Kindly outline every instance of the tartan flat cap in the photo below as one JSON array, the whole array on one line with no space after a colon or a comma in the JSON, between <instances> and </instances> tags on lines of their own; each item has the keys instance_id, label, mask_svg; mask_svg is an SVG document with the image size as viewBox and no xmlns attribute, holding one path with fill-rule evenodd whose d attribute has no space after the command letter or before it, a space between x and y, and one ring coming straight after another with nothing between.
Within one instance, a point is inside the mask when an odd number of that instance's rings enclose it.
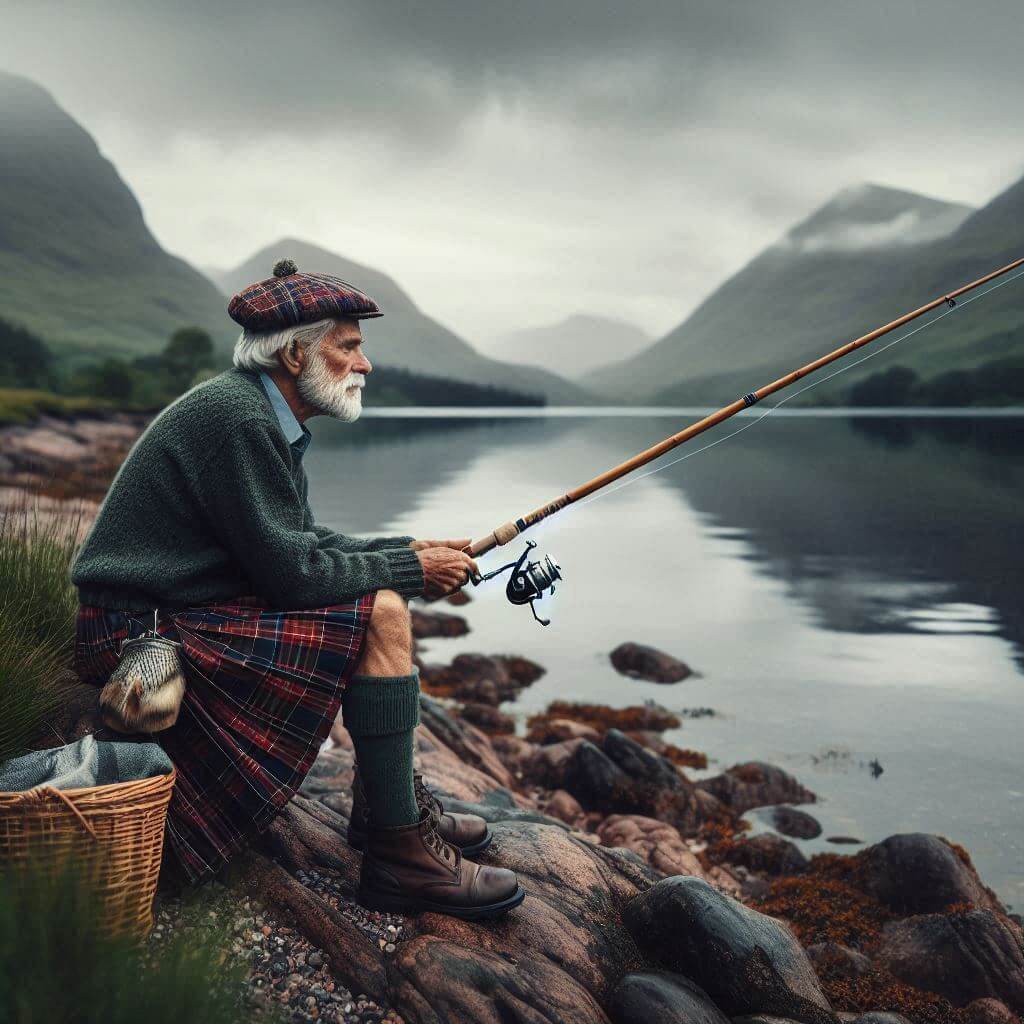
<instances>
[{"instance_id":1,"label":"tartan flat cap","mask_svg":"<svg viewBox=\"0 0 1024 1024\"><path fill-rule=\"evenodd\" d=\"M383 315L376 303L359 289L335 276L319 273L300 273L293 261L285 259L275 263L272 277L249 286L233 297L228 306L228 315L245 329L254 332L276 331L333 316L364 319Z\"/></svg>"}]
</instances>

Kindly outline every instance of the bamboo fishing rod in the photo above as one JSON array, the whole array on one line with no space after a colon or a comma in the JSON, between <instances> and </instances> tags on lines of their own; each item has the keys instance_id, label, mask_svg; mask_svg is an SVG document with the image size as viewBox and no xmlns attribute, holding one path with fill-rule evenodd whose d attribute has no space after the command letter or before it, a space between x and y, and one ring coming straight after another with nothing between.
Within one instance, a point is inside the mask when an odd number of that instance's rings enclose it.
<instances>
[{"instance_id":1,"label":"bamboo fishing rod","mask_svg":"<svg viewBox=\"0 0 1024 1024\"><path fill-rule=\"evenodd\" d=\"M472 543L467 550L471 556L476 557L508 543L527 530L566 507L590 495L665 454L707 430L822 367L829 364L903 326L943 304L954 306L956 298L1023 265L1023 257L974 281L944 295L864 335L804 366L746 395L616 466L558 497L530 513L498 527L490 534Z\"/></svg>"}]
</instances>

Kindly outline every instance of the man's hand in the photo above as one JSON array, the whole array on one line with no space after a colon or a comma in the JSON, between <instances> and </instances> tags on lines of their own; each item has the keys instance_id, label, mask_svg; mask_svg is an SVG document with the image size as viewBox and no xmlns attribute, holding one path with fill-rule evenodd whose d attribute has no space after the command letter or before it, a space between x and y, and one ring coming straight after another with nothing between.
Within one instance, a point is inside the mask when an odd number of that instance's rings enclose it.
<instances>
[{"instance_id":1,"label":"man's hand","mask_svg":"<svg viewBox=\"0 0 1024 1024\"><path fill-rule=\"evenodd\" d=\"M478 573L477 563L466 553L453 546L462 542L452 541L441 545L416 548L414 544L426 542L414 542L409 546L415 549L423 569L425 581L424 596L429 599L434 599L467 585L470 573Z\"/></svg>"},{"instance_id":2,"label":"man's hand","mask_svg":"<svg viewBox=\"0 0 1024 1024\"><path fill-rule=\"evenodd\" d=\"M449 548L457 550L462 550L468 547L472 542L471 538L462 538L464 539L440 540L414 540L409 545L412 550L417 552L433 548Z\"/></svg>"}]
</instances>

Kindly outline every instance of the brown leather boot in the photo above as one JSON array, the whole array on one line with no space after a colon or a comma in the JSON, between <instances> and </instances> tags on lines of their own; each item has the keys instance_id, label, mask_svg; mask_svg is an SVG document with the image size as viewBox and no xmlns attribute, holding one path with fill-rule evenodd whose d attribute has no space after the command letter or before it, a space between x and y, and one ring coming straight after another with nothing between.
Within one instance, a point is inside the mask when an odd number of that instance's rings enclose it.
<instances>
[{"instance_id":1,"label":"brown leather boot","mask_svg":"<svg viewBox=\"0 0 1024 1024\"><path fill-rule=\"evenodd\" d=\"M459 849L444 840L429 808L421 808L419 821L408 825L381 827L370 825L361 868L359 901L366 909L410 914L427 911L444 913L464 919L476 920L500 915L520 904L526 896L515 873L508 869L478 864L465 858Z\"/></svg>"},{"instance_id":2,"label":"brown leather boot","mask_svg":"<svg viewBox=\"0 0 1024 1024\"><path fill-rule=\"evenodd\" d=\"M472 857L486 849L492 841L492 836L486 821L478 815L445 811L440 801L425 784L421 773L414 771L414 785L418 807L430 809L441 834L446 841L459 848L464 855ZM365 792L359 774L357 762L352 785L353 803L347 835L347 843L355 849L364 850L370 822L370 815Z\"/></svg>"}]
</instances>

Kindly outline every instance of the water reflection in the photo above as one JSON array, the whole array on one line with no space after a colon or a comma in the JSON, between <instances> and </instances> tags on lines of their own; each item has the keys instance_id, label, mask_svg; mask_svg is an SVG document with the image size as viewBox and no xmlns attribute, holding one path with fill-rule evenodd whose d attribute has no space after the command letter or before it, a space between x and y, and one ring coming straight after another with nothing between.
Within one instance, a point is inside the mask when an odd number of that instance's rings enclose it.
<instances>
[{"instance_id":1,"label":"water reflection","mask_svg":"<svg viewBox=\"0 0 1024 1024\"><path fill-rule=\"evenodd\" d=\"M825 628L869 633L938 628L1000 633L1014 643L1018 665L1024 667L1024 611L1015 551L1024 473L1024 419L921 418L769 419L733 442L715 448L713 460L694 459L661 475L713 523L742 530L762 571L787 580L795 593L815 606Z\"/></svg>"},{"instance_id":2,"label":"water reflection","mask_svg":"<svg viewBox=\"0 0 1024 1024\"><path fill-rule=\"evenodd\" d=\"M656 475L659 484L681 492L712 536L743 538L749 543L739 557L751 560L764 573L787 582L794 596L816 608L823 628L869 634L898 631L996 632L1013 642L1019 666L1024 667L1024 610L1015 553L1024 471L1024 419L868 417L843 419L770 417L739 437ZM664 418L568 419L541 417L533 419L365 419L351 426L320 418L312 422L316 439L307 456L312 505L329 525L354 532L374 532L418 508L444 506L444 489L459 475L478 473L480 493L460 502L463 521L479 523L481 532L534 506L660 438L675 426ZM598 521L610 504L597 502L572 514ZM518 498L523 480L537 483L528 499ZM490 521L477 512L494 506ZM494 503L505 494L509 504Z\"/></svg>"},{"instance_id":3,"label":"water reflection","mask_svg":"<svg viewBox=\"0 0 1024 1024\"><path fill-rule=\"evenodd\" d=\"M469 637L429 645L427 659L447 659L464 650L527 652L549 671L506 709L521 719L557 697L625 705L650 698L673 708L714 706L716 717L686 724L673 741L707 751L715 771L739 758L763 758L792 770L823 798L814 810L829 834L854 835L870 842L901 830L937 831L966 844L987 881L1010 903L1024 904L1024 863L1019 766L1024 620L1015 556L1024 441L1022 420L770 417L741 436L588 505L572 507L530 533L563 567L566 583L543 612L555 618L551 630L535 626L525 611L506 605L497 580L475 592ZM481 535L679 429L678 418L542 418L511 420L364 420L352 427L317 418L307 459L313 507L322 523L348 532ZM702 674L672 688L625 679L612 670L606 654L623 639L653 644L683 657ZM487 568L501 564L518 546L495 553Z\"/></svg>"}]
</instances>

